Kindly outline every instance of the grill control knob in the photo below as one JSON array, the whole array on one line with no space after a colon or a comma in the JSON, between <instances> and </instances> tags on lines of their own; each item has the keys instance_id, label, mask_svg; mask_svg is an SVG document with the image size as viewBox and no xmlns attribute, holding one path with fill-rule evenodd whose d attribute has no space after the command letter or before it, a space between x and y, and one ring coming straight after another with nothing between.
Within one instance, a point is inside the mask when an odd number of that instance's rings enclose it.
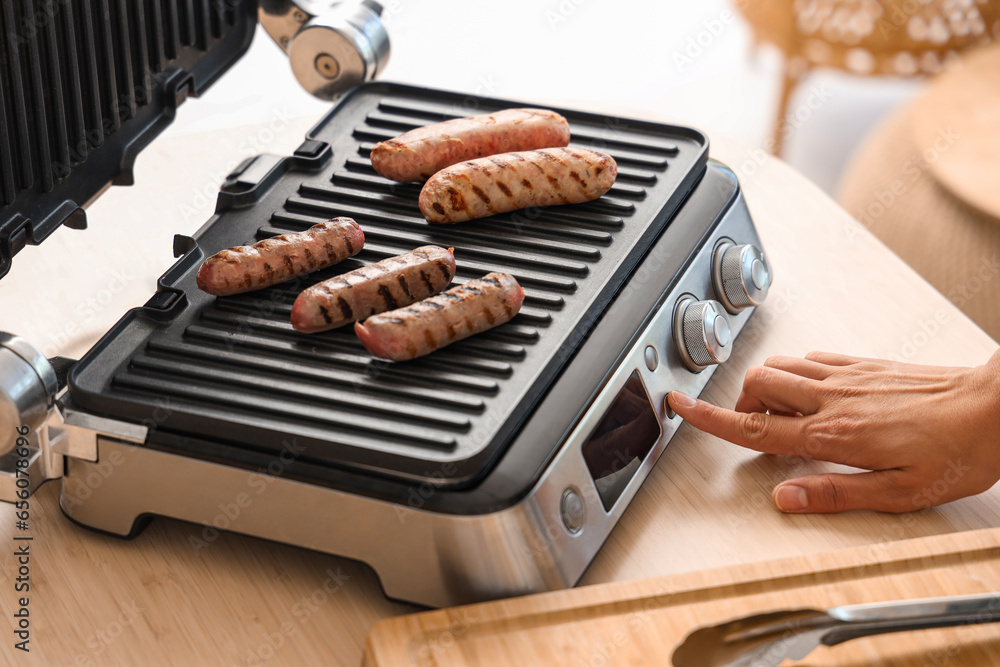
<instances>
[{"instance_id":1,"label":"grill control knob","mask_svg":"<svg viewBox=\"0 0 1000 667\"><path fill-rule=\"evenodd\" d=\"M674 335L681 358L690 370L698 372L712 365L724 363L730 356L732 348L733 338L729 317L721 303L714 300L697 301L691 297L685 297L679 301L675 311L674 322Z\"/></svg>"},{"instance_id":2,"label":"grill control knob","mask_svg":"<svg viewBox=\"0 0 1000 667\"><path fill-rule=\"evenodd\" d=\"M758 306L765 300L772 281L772 275L770 265L760 248L753 244L737 245L726 241L717 248L713 260L713 281L716 293L728 311L734 314L750 306Z\"/></svg>"}]
</instances>

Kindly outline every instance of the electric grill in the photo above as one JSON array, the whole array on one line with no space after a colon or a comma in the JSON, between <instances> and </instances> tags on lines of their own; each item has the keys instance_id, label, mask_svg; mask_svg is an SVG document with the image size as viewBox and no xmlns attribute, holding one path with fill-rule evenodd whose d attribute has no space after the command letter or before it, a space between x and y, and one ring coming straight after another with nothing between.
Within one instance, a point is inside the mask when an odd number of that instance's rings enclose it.
<instances>
[{"instance_id":1,"label":"electric grill","mask_svg":"<svg viewBox=\"0 0 1000 667\"><path fill-rule=\"evenodd\" d=\"M262 155L242 163L221 187L216 214L192 237L175 237L176 263L163 274L150 301L126 314L79 363L45 359L21 338L0 337L0 413L31 426L31 485L61 476L60 505L70 520L118 536L135 536L152 516L169 516L205 526L190 542L195 552L210 542L215 530L231 530L365 561L376 569L387 596L433 606L444 606L571 586L580 578L680 424L664 401L670 389L698 395L769 288L771 273L733 172L707 158L708 140L694 129L560 109L571 125L572 145L606 151L619 163L619 179L608 195L587 204L530 209L458 225L430 226L416 209L419 185L390 182L374 173L368 155L374 143L428 123L528 104L384 83L355 87L314 129L290 157ZM369 356L348 328L315 335L295 333L287 319L297 292L329 276L427 244L455 247L458 284L493 270L512 273L526 290L525 306L512 322L414 361L393 364ZM259 292L219 298L198 291L194 276L203 259L224 248L298 230L334 216L354 217L368 238L362 253L330 269ZM17 488L13 473L1 479L0 494L12 501ZM14 470L13 451L0 464Z\"/></svg>"}]
</instances>

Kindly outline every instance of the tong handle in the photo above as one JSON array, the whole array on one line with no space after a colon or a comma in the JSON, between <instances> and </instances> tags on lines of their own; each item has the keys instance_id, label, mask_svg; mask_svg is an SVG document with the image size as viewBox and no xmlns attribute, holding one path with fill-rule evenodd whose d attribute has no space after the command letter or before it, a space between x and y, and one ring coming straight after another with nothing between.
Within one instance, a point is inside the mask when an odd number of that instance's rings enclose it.
<instances>
[{"instance_id":1,"label":"tong handle","mask_svg":"<svg viewBox=\"0 0 1000 667\"><path fill-rule=\"evenodd\" d=\"M845 606L828 610L828 614L844 623L833 628L823 636L821 641L824 645L831 646L856 638L895 632L953 626L1000 622L1000 593L934 598L919 600Z\"/></svg>"}]
</instances>

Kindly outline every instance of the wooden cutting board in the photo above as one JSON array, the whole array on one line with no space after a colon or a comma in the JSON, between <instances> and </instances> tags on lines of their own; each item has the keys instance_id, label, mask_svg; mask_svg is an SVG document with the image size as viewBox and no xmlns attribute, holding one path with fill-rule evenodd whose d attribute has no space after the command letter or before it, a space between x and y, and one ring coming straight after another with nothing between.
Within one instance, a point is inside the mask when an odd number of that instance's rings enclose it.
<instances>
[{"instance_id":1,"label":"wooden cutting board","mask_svg":"<svg viewBox=\"0 0 1000 667\"><path fill-rule=\"evenodd\" d=\"M641 666L669 667L673 650L695 627L767 611L795 608L827 608L839 605L1000 591L1000 528L908 540L727 568L588 587L397 617L375 624L367 640L365 667L526 665ZM854 640L834 647L820 647L795 665L963 667L1000 666L1000 623L902 633Z\"/></svg>"}]
</instances>

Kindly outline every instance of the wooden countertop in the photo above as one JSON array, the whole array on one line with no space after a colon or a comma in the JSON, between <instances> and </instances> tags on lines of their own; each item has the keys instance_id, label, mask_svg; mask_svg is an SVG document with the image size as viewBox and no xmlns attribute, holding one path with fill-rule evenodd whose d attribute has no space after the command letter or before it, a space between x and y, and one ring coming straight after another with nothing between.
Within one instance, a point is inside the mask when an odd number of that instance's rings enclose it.
<instances>
[{"instance_id":1,"label":"wooden countertop","mask_svg":"<svg viewBox=\"0 0 1000 667\"><path fill-rule=\"evenodd\" d=\"M302 549L226 533L197 553L188 543L201 528L173 520L158 519L131 543L97 534L71 524L57 509L58 483L49 483L32 499L31 654L16 652L9 632L0 648L5 664L72 665L359 665L368 628L377 620L414 609L384 599L372 571L360 564ZM711 154L736 169L777 276L773 292L739 340L733 358L716 375L703 397L732 406L746 370L774 353L800 355L814 348L940 364L982 364L997 345L820 191L778 159L715 135ZM861 512L838 516L784 516L771 509L768 492L777 481L832 466L754 454L685 427L681 429L583 579L583 584L626 580L868 545L876 558L886 542L1000 525L1000 490L915 514L899 516ZM83 233L63 229L39 248L28 248L16 258L13 272L0 283L1 328L26 336L49 354L79 355L130 306L143 303L154 290L156 277L171 264L170 239L175 232L191 233L208 217L217 183L260 127L237 127L213 134L164 137L139 159L136 177L142 188L112 190L90 209L91 229ZM17 599L12 587L15 508L0 506L3 581L0 609L9 624ZM291 150L314 119L291 119L265 150L281 153Z\"/></svg>"}]
</instances>

